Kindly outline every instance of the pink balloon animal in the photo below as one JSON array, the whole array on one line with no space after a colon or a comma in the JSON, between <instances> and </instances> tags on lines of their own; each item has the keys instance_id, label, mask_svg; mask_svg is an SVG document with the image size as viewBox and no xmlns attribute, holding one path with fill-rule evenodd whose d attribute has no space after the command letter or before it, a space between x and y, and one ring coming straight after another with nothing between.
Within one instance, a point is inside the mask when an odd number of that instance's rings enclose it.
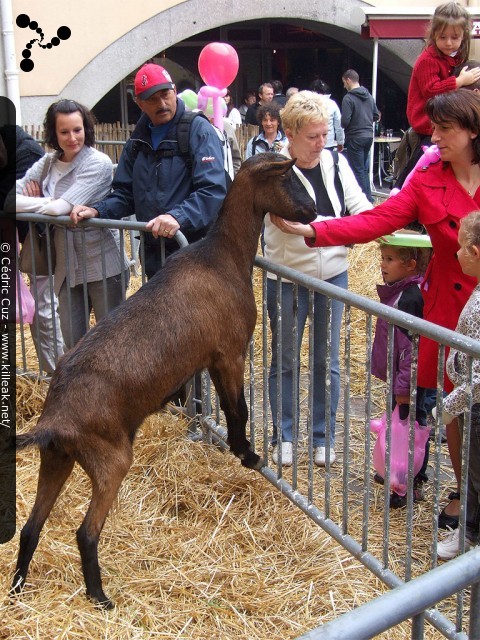
<instances>
[{"instance_id":1,"label":"pink balloon animal","mask_svg":"<svg viewBox=\"0 0 480 640\"><path fill-rule=\"evenodd\" d=\"M390 488L401 496L405 496L407 489L409 441L409 419L401 421L397 405L392 413L390 459ZM386 433L386 413L381 418L371 420L370 425L371 432L377 433L377 439L373 449L373 464L378 474L383 478L385 477L385 455ZM425 454L425 446L429 436L429 427L421 427L415 420L414 466L414 476L418 473L422 466Z\"/></svg>"},{"instance_id":2,"label":"pink balloon animal","mask_svg":"<svg viewBox=\"0 0 480 640\"><path fill-rule=\"evenodd\" d=\"M227 91L226 87L233 82L237 74L239 66L239 61L237 52L229 43L215 42L206 45L200 53L198 61L198 66L200 74L206 85L199 90L199 109L203 108L200 104L200 99L206 103L211 97L213 105L213 121L216 127L223 131L223 118L221 98L226 95Z\"/></svg>"},{"instance_id":3,"label":"pink balloon animal","mask_svg":"<svg viewBox=\"0 0 480 640\"><path fill-rule=\"evenodd\" d=\"M432 145L428 147L424 145L422 148L424 152L417 162L415 166L406 178L402 186L402 188L407 185L417 168L421 166L426 167L433 163L437 162L440 158L440 154L437 145ZM393 188L390 193L390 196L396 195L401 190L397 188Z\"/></svg>"},{"instance_id":4,"label":"pink balloon animal","mask_svg":"<svg viewBox=\"0 0 480 640\"><path fill-rule=\"evenodd\" d=\"M226 88L221 89L211 86L202 86L198 93L198 108L205 112L207 108L209 98L212 98L213 108L213 122L216 127L222 131L224 130L223 119L224 114L223 111L223 106L225 106L225 102L221 99L228 93Z\"/></svg>"}]
</instances>

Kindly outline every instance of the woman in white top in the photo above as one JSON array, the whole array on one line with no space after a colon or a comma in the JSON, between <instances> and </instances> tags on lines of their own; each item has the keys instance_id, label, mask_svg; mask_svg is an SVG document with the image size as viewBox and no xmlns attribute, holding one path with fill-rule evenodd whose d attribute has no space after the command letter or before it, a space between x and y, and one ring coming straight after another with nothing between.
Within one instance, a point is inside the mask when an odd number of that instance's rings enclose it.
<instances>
[{"instance_id":1,"label":"woman in white top","mask_svg":"<svg viewBox=\"0 0 480 640\"><path fill-rule=\"evenodd\" d=\"M235 127L241 126L242 122L242 118L239 110L235 107L233 99L231 93L228 89L224 99L227 106L227 110L226 117L229 122Z\"/></svg>"},{"instance_id":2,"label":"woman in white top","mask_svg":"<svg viewBox=\"0 0 480 640\"><path fill-rule=\"evenodd\" d=\"M289 98L281 113L282 122L288 142L282 153L297 160L293 169L321 212L317 220L327 217L339 217L344 214L342 200L349 215L373 208L360 188L346 159L339 153L337 165L331 152L325 149L328 134L329 114L323 96L310 91L300 91ZM324 466L326 457L326 423L330 422L330 464L334 461L335 426L340 387L339 357L340 333L344 303L332 299L331 325L327 318L327 296L314 293L314 324L313 403L312 427L315 465ZM312 249L305 244L303 237L294 236L281 231L267 214L265 221L265 257L275 263L292 268L345 289L348 287L347 262L347 248L343 246ZM293 345L293 283L282 280L282 314L281 318L282 358L281 380L282 384L281 440L282 464L292 464L292 446L294 431L299 426L294 424L293 390L293 353L300 348L309 310L309 290L303 287L298 288L298 343ZM272 328L272 358L269 379L269 391L273 423L273 461L278 461L279 427L277 420L277 347L280 336L277 329L276 276L268 273L267 284L267 308ZM330 381L331 396L330 415L325 417L327 380ZM330 370L326 369L327 343L331 341L331 359ZM341 186L341 194L336 185L337 171Z\"/></svg>"},{"instance_id":3,"label":"woman in white top","mask_svg":"<svg viewBox=\"0 0 480 640\"><path fill-rule=\"evenodd\" d=\"M45 140L48 147L54 149L54 153L48 153L32 166L16 184L16 211L41 213L53 216L68 215L76 204L94 203L102 199L110 191L113 174L112 163L108 156L94 149L94 133L93 116L83 105L71 100L61 99L48 107L44 123ZM59 299L59 311L62 333L66 347L71 348L89 328L90 313L93 309L97 321L123 300L121 273L125 272L124 284L128 285L128 262L124 253L120 252L118 232L100 229L79 229L57 225L55 232L56 265L54 275L54 289ZM87 304L84 301L84 283L86 277Z\"/></svg>"}]
</instances>

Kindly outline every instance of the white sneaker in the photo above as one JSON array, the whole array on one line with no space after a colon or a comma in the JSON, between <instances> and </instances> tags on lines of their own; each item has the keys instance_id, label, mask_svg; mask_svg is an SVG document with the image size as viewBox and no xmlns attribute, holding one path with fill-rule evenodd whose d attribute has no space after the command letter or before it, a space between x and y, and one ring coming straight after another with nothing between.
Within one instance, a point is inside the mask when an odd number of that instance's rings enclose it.
<instances>
[{"instance_id":1,"label":"white sneaker","mask_svg":"<svg viewBox=\"0 0 480 640\"><path fill-rule=\"evenodd\" d=\"M293 457L292 444L291 442L282 442L281 447L282 466L291 466L293 461ZM275 445L272 454L272 459L275 464L278 464L278 445Z\"/></svg>"},{"instance_id":2,"label":"white sneaker","mask_svg":"<svg viewBox=\"0 0 480 640\"><path fill-rule=\"evenodd\" d=\"M326 464L326 448L323 446L317 446L314 450L314 463L318 466L324 467ZM336 455L334 450L332 446L330 449L330 466L335 462Z\"/></svg>"},{"instance_id":3,"label":"white sneaker","mask_svg":"<svg viewBox=\"0 0 480 640\"><path fill-rule=\"evenodd\" d=\"M437 545L437 557L444 560L450 560L457 556L459 552L460 545L459 528L450 531ZM471 541L467 538L465 538L465 550L468 550L472 545Z\"/></svg>"}]
</instances>

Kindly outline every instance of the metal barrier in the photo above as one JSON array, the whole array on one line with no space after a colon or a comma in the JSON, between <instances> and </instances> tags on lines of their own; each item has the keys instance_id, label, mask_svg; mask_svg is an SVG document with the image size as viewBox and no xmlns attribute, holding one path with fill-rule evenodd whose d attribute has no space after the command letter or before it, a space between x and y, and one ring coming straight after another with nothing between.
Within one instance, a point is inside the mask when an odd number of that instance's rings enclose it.
<instances>
[{"instance_id":1,"label":"metal barrier","mask_svg":"<svg viewBox=\"0 0 480 640\"><path fill-rule=\"evenodd\" d=\"M412 616L411 638L422 638L425 620L447 638L466 639L467 609L470 604L470 639L479 638L480 615L478 581L480 577L480 556L478 548L437 569L436 545L438 538L437 520L440 509L440 499L450 481L448 458L441 447L440 425L438 419L431 465L430 489L431 511L423 524L429 531L428 539L418 535L418 523L413 502L413 417L410 421L409 476L405 517L392 519L389 507L389 466L390 436L388 431L385 482L383 489L372 484L372 440L367 426L372 417L388 408L392 394L392 365L393 331L390 335L387 353L389 368L387 384L382 389L381 401L376 400L370 367L370 357L374 319L380 317L409 331L412 336L412 408L414 408L419 335L423 335L436 341L439 349L439 366L437 392L437 416L442 414L443 367L446 345L468 354L470 362L480 358L480 343L364 297L284 267L276 266L259 256L255 260L254 276L259 295L259 321L251 343L246 376L246 395L249 406L249 429L252 446L263 455L267 465L259 472L308 517L319 526L392 591L378 599L378 609L372 603L355 611L361 621L363 635L342 634L342 618L332 622L330 637L367 638ZM269 464L271 425L267 382L270 359L279 355L269 354L270 330L266 307L266 282L268 272L294 283L294 309L298 304L298 287L305 287L311 294L306 334L301 353L296 353L294 362L298 365L300 391L299 410L295 417L293 466L287 469ZM314 313L313 292L323 294L327 299L327 315L330 319L332 299L345 303L344 322L344 351L341 369L343 392L342 423L337 425L336 443L337 461L334 467L328 461L324 470L315 469L313 458L311 413L313 336L310 330ZM214 441L223 448L228 448L221 409L206 373L202 374L201 413L197 418L207 441ZM356 313L362 318L365 346L360 365L365 379L363 395L355 397L351 388L352 367L351 338L356 326L353 317ZM472 374L470 373L470 400L466 408L462 457L460 536L464 549L466 479L468 465ZM140 230L140 256L142 256L144 224L130 221L117 222L94 219L81 225L119 229L122 235L126 229ZM431 559L427 570L421 569L419 576L415 560L420 550L429 550ZM429 608L451 594L455 594L455 604L450 612ZM391 606L395 610L399 612L379 622L376 614ZM51 220L44 216L21 214L16 217L27 220ZM32 362L32 354L23 358L21 369L26 374ZM331 384L326 384L327 414L331 401ZM324 625L305 637L323 637ZM419 585L429 593L415 601ZM22 345L26 340L21 323L19 329ZM472 584L470 599L462 589ZM68 224L69 219L58 218L55 223ZM283 304L277 287L277 306ZM331 348L327 343L327 371ZM450 576L453 582L448 583L441 576ZM392 543L393 531L397 542ZM360 424L359 435L354 433Z\"/></svg>"},{"instance_id":2,"label":"metal barrier","mask_svg":"<svg viewBox=\"0 0 480 640\"><path fill-rule=\"evenodd\" d=\"M106 238L112 229L116 234L120 256L123 257L128 252L127 260L133 275L138 275L139 280L138 285L144 284L146 278L141 268L141 263L145 264L145 246L146 224L131 219L118 221L94 219L78 225L81 232L80 249L84 265L83 282L83 311L88 326L93 320L86 285L87 244L85 238L85 232L89 229L102 229L101 243L102 285L105 305L108 309L106 267ZM29 228L36 223L43 223L45 227L45 240L47 245L49 274L45 276L36 273L33 249L31 259L33 266L33 272L30 276L30 287L36 303L35 316L41 318L43 314L52 318L56 318L58 303L54 291L53 246L54 248L53 234L56 229L57 238L62 234L65 248L66 278L70 279L72 268L72 249L67 240L67 228L72 223L68 216L57 216L52 223L52 217L39 214L18 213L16 217L17 221L29 223ZM55 335L60 332L59 322L53 322L50 328L47 323L34 322L31 329L33 341L36 345L40 345L42 338L41 332L48 329L52 331L51 341L54 351L62 338ZM32 357L27 364L27 357L23 321L21 317L20 321L21 333L21 366L16 369L31 373L36 369ZM121 279L122 297L125 300L130 275L123 270L120 274ZM51 372L42 360L40 349L37 349L38 369L40 375ZM188 242L183 234L180 232L174 237L180 246L186 246ZM161 239L162 262L165 260L165 241ZM71 315L71 301L68 296L68 315ZM56 352L53 359L59 360ZM124 235L128 231L128 241Z\"/></svg>"},{"instance_id":3,"label":"metal barrier","mask_svg":"<svg viewBox=\"0 0 480 640\"><path fill-rule=\"evenodd\" d=\"M466 554L411 581L398 587L394 590L315 629L301 636L296 640L366 640L413 616L418 615L436 603L438 598L445 598L472 585L469 631L469 637L473 640L480 637L480 618L478 614L480 607L480 546ZM414 638L421 638L419 634Z\"/></svg>"},{"instance_id":4,"label":"metal barrier","mask_svg":"<svg viewBox=\"0 0 480 640\"><path fill-rule=\"evenodd\" d=\"M342 470L336 476L342 486L334 489L334 473L328 463L321 478L314 468L311 438L310 407L311 385L309 379L310 360L313 344L308 335L308 353L304 384L305 400L296 421L297 430L302 434L307 449L303 454L298 444L301 438L295 443L290 483L285 480L285 468L266 466L261 471L263 476L388 587L397 588L412 578L414 571L414 558L418 549L426 546L431 549L431 569L437 566L436 546L438 535L437 522L441 492L446 479L444 474L447 461L441 453L440 431L438 423L433 459L431 539L427 541L416 539L412 485L413 481L413 428L410 434L409 482L405 523L401 529L405 542L394 550L396 563L392 558L392 545L390 541L392 528L389 506L388 465L383 490L383 513L374 515L371 458L371 445L369 429L365 429L363 441L352 442L351 429L354 420L368 426L374 410L370 364L373 318L381 317L410 331L413 343L412 368L412 387L416 387L416 364L418 356L418 335L424 335L438 342L440 354L438 391L443 389L443 367L445 346L452 346L476 359L480 358L480 344L461 335L334 286L257 257L256 265L262 269L263 292L268 271L307 289L345 303L345 352L342 370L344 386L343 457ZM267 395L268 325L264 293L262 300L262 327L254 338L262 347L261 372L258 376L251 352L249 372L250 426L251 437L267 459L270 432ZM361 399L364 409L355 415L350 384L351 370L350 338L352 330L352 314L355 309L365 314L365 397ZM466 638L460 630L464 622L465 595L458 592L454 623L437 610L425 611L415 617L412 623L412 638L423 638L424 618L447 638ZM462 457L463 481L461 491L461 538L464 534L469 425L467 416ZM225 442L225 431L213 423L211 407L204 409L205 426ZM443 597L443 587L432 581L432 602L439 602ZM361 513L361 537L357 539L349 533L358 518ZM391 367L382 412L392 393ZM381 545L372 541L374 527L381 527ZM475 624L479 624L480 610L474 610L471 602ZM262 434L255 433L259 417L262 422ZM442 399L440 393L437 402L441 416ZM388 360L393 346L391 341L388 347ZM313 306L309 312L311 324L314 311ZM327 408L329 391L327 384ZM398 534L398 521L395 525Z\"/></svg>"}]
</instances>

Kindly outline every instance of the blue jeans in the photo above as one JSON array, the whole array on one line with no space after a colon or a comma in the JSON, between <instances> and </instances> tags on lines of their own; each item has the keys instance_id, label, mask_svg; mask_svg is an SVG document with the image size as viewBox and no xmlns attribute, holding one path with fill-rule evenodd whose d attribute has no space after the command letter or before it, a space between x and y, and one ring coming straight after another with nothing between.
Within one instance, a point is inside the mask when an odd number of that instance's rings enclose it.
<instances>
[{"instance_id":1,"label":"blue jeans","mask_svg":"<svg viewBox=\"0 0 480 640\"><path fill-rule=\"evenodd\" d=\"M436 405L436 401L437 389L435 388L426 388L425 390L424 403L424 407L427 414L431 414L433 409Z\"/></svg>"},{"instance_id":2,"label":"blue jeans","mask_svg":"<svg viewBox=\"0 0 480 640\"><path fill-rule=\"evenodd\" d=\"M346 142L346 155L350 166L355 176L360 187L370 202L373 202L370 183L369 170L369 160L373 139L368 137L347 138Z\"/></svg>"},{"instance_id":3,"label":"blue jeans","mask_svg":"<svg viewBox=\"0 0 480 640\"><path fill-rule=\"evenodd\" d=\"M313 385L313 414L312 421L314 446L325 446L325 427L326 423L325 412L326 376L330 377L331 398L330 415L330 445L334 445L336 415L340 391L339 351L341 326L344 306L342 302L332 299L331 352L331 370L326 372L326 359L328 332L326 317L327 298L320 294L314 293L314 323ZM308 289L298 287L298 345L293 345L293 284L282 281L282 367L281 378L282 400L282 441L293 442L293 428L299 429L293 422L293 360L294 348L299 353L306 322L308 317L309 295ZM272 445L277 443L277 352L278 334L277 329L276 280L267 279L267 309L270 320L272 335L272 358L269 376L269 394L273 425ZM326 281L344 289L348 288L348 275L346 271ZM298 374L300 368L298 360Z\"/></svg>"}]
</instances>

